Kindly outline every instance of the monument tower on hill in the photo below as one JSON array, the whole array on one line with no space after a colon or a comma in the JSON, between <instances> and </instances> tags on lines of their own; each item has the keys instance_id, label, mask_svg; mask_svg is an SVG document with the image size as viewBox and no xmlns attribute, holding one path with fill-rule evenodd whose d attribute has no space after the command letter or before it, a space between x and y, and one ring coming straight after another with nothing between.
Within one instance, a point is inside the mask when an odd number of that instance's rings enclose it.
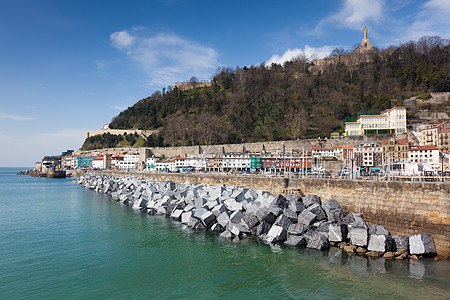
<instances>
[{"instance_id":1,"label":"monument tower on hill","mask_svg":"<svg viewBox=\"0 0 450 300\"><path fill-rule=\"evenodd\" d=\"M358 48L359 51L357 52L361 52L371 50L374 48L370 43L369 39L367 35L368 30L366 26L365 26L363 30L364 30L364 36L362 40L361 47Z\"/></svg>"},{"instance_id":2,"label":"monument tower on hill","mask_svg":"<svg viewBox=\"0 0 450 300\"><path fill-rule=\"evenodd\" d=\"M368 38L367 35L368 30L366 26L364 28L364 38L362 40L362 46L365 47L369 47L371 46Z\"/></svg>"}]
</instances>

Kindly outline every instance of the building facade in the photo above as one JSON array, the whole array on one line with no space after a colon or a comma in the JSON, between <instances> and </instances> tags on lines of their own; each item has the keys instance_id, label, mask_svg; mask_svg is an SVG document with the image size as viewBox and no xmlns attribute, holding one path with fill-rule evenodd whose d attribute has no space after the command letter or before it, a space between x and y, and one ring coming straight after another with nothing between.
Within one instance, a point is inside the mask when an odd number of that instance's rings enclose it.
<instances>
[{"instance_id":1,"label":"building facade","mask_svg":"<svg viewBox=\"0 0 450 300\"><path fill-rule=\"evenodd\" d=\"M386 110L382 112L378 115L359 115L356 122L345 122L345 136L356 135L364 135L387 134L400 134L406 132L406 107L394 107L394 108Z\"/></svg>"},{"instance_id":2,"label":"building facade","mask_svg":"<svg viewBox=\"0 0 450 300\"><path fill-rule=\"evenodd\" d=\"M389 163L406 162L409 160L408 152L410 148L410 144L408 139L400 139L391 138L391 139L382 141L383 163L385 164Z\"/></svg>"},{"instance_id":3,"label":"building facade","mask_svg":"<svg viewBox=\"0 0 450 300\"><path fill-rule=\"evenodd\" d=\"M421 145L425 146L428 145L432 145L437 147L440 148L440 132L450 128L450 122L446 121L438 124L433 124L422 130L421 131ZM445 138L445 134L441 137ZM443 141L444 143L444 138Z\"/></svg>"},{"instance_id":4,"label":"building facade","mask_svg":"<svg viewBox=\"0 0 450 300\"><path fill-rule=\"evenodd\" d=\"M412 147L409 151L409 161L413 163L424 164L439 165L440 160L439 157L439 150L436 146L430 145L426 145L428 146L422 146Z\"/></svg>"},{"instance_id":5,"label":"building facade","mask_svg":"<svg viewBox=\"0 0 450 300\"><path fill-rule=\"evenodd\" d=\"M449 154L450 142L450 129L444 129L440 131L438 137L439 135L438 142L439 146L438 147L440 152L444 153Z\"/></svg>"},{"instance_id":6,"label":"building facade","mask_svg":"<svg viewBox=\"0 0 450 300\"><path fill-rule=\"evenodd\" d=\"M375 143L369 144L361 144L353 148L354 156L354 164L362 170L366 171L364 172L376 171L380 170L383 164L383 151L381 146Z\"/></svg>"}]
</instances>

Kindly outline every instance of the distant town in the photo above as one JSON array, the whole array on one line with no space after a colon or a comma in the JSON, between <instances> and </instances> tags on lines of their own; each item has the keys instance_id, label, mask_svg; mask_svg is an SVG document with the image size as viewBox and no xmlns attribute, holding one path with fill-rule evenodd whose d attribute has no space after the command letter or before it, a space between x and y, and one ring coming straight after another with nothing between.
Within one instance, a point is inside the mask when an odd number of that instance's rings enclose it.
<instances>
[{"instance_id":1,"label":"distant town","mask_svg":"<svg viewBox=\"0 0 450 300\"><path fill-rule=\"evenodd\" d=\"M303 177L307 176L348 179L393 179L428 180L433 179L450 180L449 151L450 121L433 124L423 124L414 128L422 128L417 132L406 129L406 107L394 107L377 115L361 115L353 122L345 122L345 135L333 134L325 139L348 141L348 145L327 147L313 146L309 149L288 149L281 147L274 151L252 151L209 153L194 153L169 157L152 155L151 148L121 148L87 151L77 151L69 150L58 156L47 156L35 164L35 170L44 173L50 170L104 170L111 169L132 172L218 172L232 174L255 174L275 176ZM367 137L364 142L355 144L354 137Z\"/></svg>"}]
</instances>

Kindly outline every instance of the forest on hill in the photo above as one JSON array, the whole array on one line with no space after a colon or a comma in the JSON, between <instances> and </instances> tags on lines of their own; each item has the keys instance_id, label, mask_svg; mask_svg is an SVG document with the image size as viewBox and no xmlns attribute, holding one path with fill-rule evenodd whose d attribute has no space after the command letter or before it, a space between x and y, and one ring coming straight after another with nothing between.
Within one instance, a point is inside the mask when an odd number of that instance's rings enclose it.
<instances>
[{"instance_id":1,"label":"forest on hill","mask_svg":"<svg viewBox=\"0 0 450 300\"><path fill-rule=\"evenodd\" d=\"M159 129L159 135L150 136L144 141L139 141L139 146L172 146L270 141L329 136L330 132L343 130L344 121L355 117L361 113L377 113L393 106L402 104L402 100L424 93L450 91L450 45L448 40L435 36L431 37L427 36L416 42L409 42L396 47L390 47L381 51L372 51L367 54L345 53L338 48L330 55L332 63L324 64L319 70L313 71L315 62L299 57L283 65L273 64L269 66L262 65L239 68L221 68L213 77L211 87L201 87L185 90L170 87L141 100L118 115L110 124L110 128L121 129ZM95 141L96 147L106 146L106 139L92 137ZM92 142L88 138L82 148L92 148Z\"/></svg>"}]
</instances>

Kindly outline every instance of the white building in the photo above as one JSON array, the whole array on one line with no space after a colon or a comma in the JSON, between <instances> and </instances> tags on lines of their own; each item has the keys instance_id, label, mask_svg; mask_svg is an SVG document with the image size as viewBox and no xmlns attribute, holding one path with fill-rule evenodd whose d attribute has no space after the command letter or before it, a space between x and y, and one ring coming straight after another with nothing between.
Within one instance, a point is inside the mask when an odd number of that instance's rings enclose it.
<instances>
[{"instance_id":1,"label":"white building","mask_svg":"<svg viewBox=\"0 0 450 300\"><path fill-rule=\"evenodd\" d=\"M439 150L436 146L430 145L426 145L428 146L419 146L409 149L409 161L413 163L426 164L430 164L439 166Z\"/></svg>"},{"instance_id":2,"label":"white building","mask_svg":"<svg viewBox=\"0 0 450 300\"><path fill-rule=\"evenodd\" d=\"M394 108L386 110L382 112L378 115L359 115L356 122L345 122L345 136L354 135L360 135L383 134L400 134L406 132L406 107L394 107Z\"/></svg>"},{"instance_id":3,"label":"white building","mask_svg":"<svg viewBox=\"0 0 450 300\"><path fill-rule=\"evenodd\" d=\"M154 168L156 166L156 162L159 161L159 158L153 157L148 157L146 161L146 167L149 168Z\"/></svg>"},{"instance_id":4,"label":"white building","mask_svg":"<svg viewBox=\"0 0 450 300\"><path fill-rule=\"evenodd\" d=\"M224 154L222 155L223 169L226 170L236 170L241 171L250 169L250 155L246 154Z\"/></svg>"},{"instance_id":5,"label":"white building","mask_svg":"<svg viewBox=\"0 0 450 300\"><path fill-rule=\"evenodd\" d=\"M334 148L323 148L315 146L313 146L312 149L312 156L317 158L318 157L334 157L335 153Z\"/></svg>"},{"instance_id":6,"label":"white building","mask_svg":"<svg viewBox=\"0 0 450 300\"><path fill-rule=\"evenodd\" d=\"M69 155L70 156L66 156L62 157L61 162L62 168L71 169L77 168L76 167L76 157Z\"/></svg>"},{"instance_id":7,"label":"white building","mask_svg":"<svg viewBox=\"0 0 450 300\"><path fill-rule=\"evenodd\" d=\"M103 157L99 156L101 157L97 157L92 160L92 168L97 169L105 169L106 167L106 165Z\"/></svg>"},{"instance_id":8,"label":"white building","mask_svg":"<svg viewBox=\"0 0 450 300\"><path fill-rule=\"evenodd\" d=\"M124 154L126 155L123 156L123 161L118 161L118 168L121 169L134 169L138 167L139 159L139 155Z\"/></svg>"}]
</instances>

